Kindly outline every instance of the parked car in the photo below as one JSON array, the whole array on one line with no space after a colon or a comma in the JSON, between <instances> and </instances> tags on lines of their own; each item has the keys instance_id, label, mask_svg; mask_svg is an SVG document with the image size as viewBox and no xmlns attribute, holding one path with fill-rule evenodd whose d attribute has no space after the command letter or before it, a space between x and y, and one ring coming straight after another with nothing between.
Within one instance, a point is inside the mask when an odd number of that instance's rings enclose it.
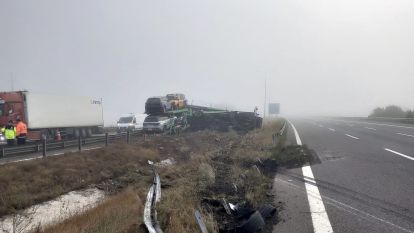
<instances>
[{"instance_id":1,"label":"parked car","mask_svg":"<svg viewBox=\"0 0 414 233\"><path fill-rule=\"evenodd\" d=\"M171 106L167 99L167 97L163 96L160 96L156 97L152 97L147 99L145 106L145 113L149 115L161 115L165 114L168 110L171 110Z\"/></svg>"},{"instance_id":2,"label":"parked car","mask_svg":"<svg viewBox=\"0 0 414 233\"><path fill-rule=\"evenodd\" d=\"M138 130L142 130L144 121L147 116L146 114L126 114L122 116L121 116L117 123L118 131L119 132L125 132L129 130L133 131Z\"/></svg>"},{"instance_id":3,"label":"parked car","mask_svg":"<svg viewBox=\"0 0 414 233\"><path fill-rule=\"evenodd\" d=\"M171 118L163 116L147 116L144 121L143 126L143 131L147 133L161 133L166 131L170 129L174 125L176 118L176 117Z\"/></svg>"},{"instance_id":4,"label":"parked car","mask_svg":"<svg viewBox=\"0 0 414 233\"><path fill-rule=\"evenodd\" d=\"M177 93L175 94L167 94L167 99L170 105L172 110L175 110L185 108L187 105L187 101L185 96L186 95Z\"/></svg>"}]
</instances>

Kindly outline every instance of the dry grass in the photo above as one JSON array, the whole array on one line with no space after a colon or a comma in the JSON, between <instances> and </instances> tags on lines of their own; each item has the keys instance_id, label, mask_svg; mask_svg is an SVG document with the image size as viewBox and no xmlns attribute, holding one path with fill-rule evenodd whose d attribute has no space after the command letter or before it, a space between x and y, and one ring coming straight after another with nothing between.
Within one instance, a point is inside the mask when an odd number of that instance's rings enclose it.
<instances>
[{"instance_id":1,"label":"dry grass","mask_svg":"<svg viewBox=\"0 0 414 233\"><path fill-rule=\"evenodd\" d=\"M280 118L275 118L277 119L272 119L264 121L263 124L262 128L260 129L255 130L256 135L253 139L255 144L267 146L272 145L272 134L279 132L283 125L284 121L284 120Z\"/></svg>"},{"instance_id":2,"label":"dry grass","mask_svg":"<svg viewBox=\"0 0 414 233\"><path fill-rule=\"evenodd\" d=\"M109 147L110 148L65 155L10 164L0 166L0 216L22 209L37 203L49 200L70 191L83 188L91 184L97 184L107 179L119 177L125 175L129 172L135 171L144 165L148 159L154 160L158 160L159 155L155 150L145 149L141 147L128 145L120 143Z\"/></svg>"},{"instance_id":3,"label":"dry grass","mask_svg":"<svg viewBox=\"0 0 414 233\"><path fill-rule=\"evenodd\" d=\"M102 203L96 207L80 215L75 216L55 226L50 227L40 232L43 233L98 233L131 232L139 232L139 226L142 222L142 218L137 217L142 215L144 206L143 205L145 197L144 190L135 190L131 188L128 188L123 191L115 195L108 198ZM144 196L138 196L137 193L144 194ZM145 232L142 229L141 227L141 232Z\"/></svg>"},{"instance_id":4,"label":"dry grass","mask_svg":"<svg viewBox=\"0 0 414 233\"><path fill-rule=\"evenodd\" d=\"M25 169L34 175L47 167L48 172L37 179L36 185L44 185L58 190L55 194L62 193L74 187L81 187L88 183L98 182L109 177L118 176L138 169L142 171L146 166L146 159L158 160L160 153L161 158L172 157L178 162L174 165L158 168L162 185L162 201L157 205L158 219L164 232L171 233L199 232L194 215L195 210L201 210L205 222L210 232L218 232L217 213L202 205L200 201L202 197L214 198L224 196L230 191L239 200L246 200L251 206L258 207L266 201L266 192L270 190L271 179L253 167L258 158L264 160L269 159L271 155L269 151L259 149L271 144L271 135L279 130L281 126L281 122L271 122L265 124L264 128L244 135L239 135L233 132L223 134L210 131L197 132L177 138L171 137L156 138L140 145L131 146L123 144L117 145L109 149L86 154L65 156L65 160L53 162L49 161L47 166L42 165L30 166L24 169L22 165L15 168L20 172ZM146 232L141 226L144 200L150 184L150 180L135 180L126 190L110 198L95 208L83 214L75 216L56 226L46 229L45 233L55 232L72 233L79 232L83 233L102 232ZM62 171L69 172L72 182L67 179L68 184L63 186L49 178L61 175ZM231 183L236 183L241 192L232 191ZM33 188L41 195L50 196L50 194Z\"/></svg>"}]
</instances>

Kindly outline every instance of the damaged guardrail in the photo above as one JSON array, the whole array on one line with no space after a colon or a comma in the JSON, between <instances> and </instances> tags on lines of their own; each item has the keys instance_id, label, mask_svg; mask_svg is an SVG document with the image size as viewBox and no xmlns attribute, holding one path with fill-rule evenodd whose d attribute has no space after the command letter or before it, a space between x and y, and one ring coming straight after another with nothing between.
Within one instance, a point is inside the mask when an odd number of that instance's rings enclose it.
<instances>
[{"instance_id":1,"label":"damaged guardrail","mask_svg":"<svg viewBox=\"0 0 414 233\"><path fill-rule=\"evenodd\" d=\"M148 192L146 201L144 209L144 223L149 233L163 233L162 229L161 229L157 219L156 204L156 203L160 202L161 198L161 185L160 178L158 174L155 170L155 167L153 162L152 161L148 161L148 162L152 167L153 165L154 175L154 181Z\"/></svg>"}]
</instances>

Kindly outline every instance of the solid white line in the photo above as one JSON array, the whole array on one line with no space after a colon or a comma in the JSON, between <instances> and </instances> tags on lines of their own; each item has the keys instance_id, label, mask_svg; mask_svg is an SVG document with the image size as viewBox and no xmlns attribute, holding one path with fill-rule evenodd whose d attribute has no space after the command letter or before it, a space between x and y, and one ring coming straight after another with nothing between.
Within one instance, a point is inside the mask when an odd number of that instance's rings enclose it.
<instances>
[{"instance_id":1,"label":"solid white line","mask_svg":"<svg viewBox=\"0 0 414 233\"><path fill-rule=\"evenodd\" d=\"M302 145L302 143L298 133L294 125L288 120L289 124L291 125L293 130L295 134L296 140L297 145Z\"/></svg>"},{"instance_id":2,"label":"solid white line","mask_svg":"<svg viewBox=\"0 0 414 233\"><path fill-rule=\"evenodd\" d=\"M335 132L336 130L332 128L328 128L330 131Z\"/></svg>"},{"instance_id":3,"label":"solid white line","mask_svg":"<svg viewBox=\"0 0 414 233\"><path fill-rule=\"evenodd\" d=\"M326 202L328 205L332 205L349 213L364 218L368 220L373 219L381 222L388 225L399 229L406 232L413 233L414 233L414 232L397 225L391 222L373 215L363 211L359 209L357 209L351 206L336 200L328 197L324 195L320 196L322 197L326 200L329 200ZM275 180L277 180L287 185L297 189L303 191L303 188L297 185L291 183L279 178L275 178Z\"/></svg>"},{"instance_id":4,"label":"solid white line","mask_svg":"<svg viewBox=\"0 0 414 233\"><path fill-rule=\"evenodd\" d=\"M94 148L90 148L82 149L85 151L99 149L103 147L92 147Z\"/></svg>"},{"instance_id":5,"label":"solid white line","mask_svg":"<svg viewBox=\"0 0 414 233\"><path fill-rule=\"evenodd\" d=\"M396 134L405 136L409 137L413 137L414 139L414 135L412 135L401 133L396 133Z\"/></svg>"},{"instance_id":6,"label":"solid white line","mask_svg":"<svg viewBox=\"0 0 414 233\"><path fill-rule=\"evenodd\" d=\"M414 158L409 156L393 150L386 148L384 148L385 150L398 155L411 160L414 160Z\"/></svg>"},{"instance_id":7,"label":"solid white line","mask_svg":"<svg viewBox=\"0 0 414 233\"><path fill-rule=\"evenodd\" d=\"M347 136L354 139L358 140L359 138L348 134L344 134Z\"/></svg>"},{"instance_id":8,"label":"solid white line","mask_svg":"<svg viewBox=\"0 0 414 233\"><path fill-rule=\"evenodd\" d=\"M312 220L314 231L316 233L329 233L333 232L333 230L327 213L318 188L316 184L312 170L310 166L303 166L302 169L302 173L306 180L311 181L312 184L305 182L305 186ZM296 129L294 125L289 121L288 121L292 127L295 134L297 145L302 145L302 142Z\"/></svg>"},{"instance_id":9,"label":"solid white line","mask_svg":"<svg viewBox=\"0 0 414 233\"><path fill-rule=\"evenodd\" d=\"M318 188L316 185L316 181L313 185L305 181L305 186L308 198L312 220L314 231L316 233L326 233L333 232L333 230L323 202ZM303 176L308 177L314 180L313 173L310 166L302 167Z\"/></svg>"},{"instance_id":10,"label":"solid white line","mask_svg":"<svg viewBox=\"0 0 414 233\"><path fill-rule=\"evenodd\" d=\"M367 129L376 131L376 129L375 128L365 127L363 127Z\"/></svg>"},{"instance_id":11,"label":"solid white line","mask_svg":"<svg viewBox=\"0 0 414 233\"><path fill-rule=\"evenodd\" d=\"M30 158L18 160L13 161L9 161L1 164L3 164L14 163L26 161L37 159L42 158L41 156L37 156L37 157Z\"/></svg>"}]
</instances>

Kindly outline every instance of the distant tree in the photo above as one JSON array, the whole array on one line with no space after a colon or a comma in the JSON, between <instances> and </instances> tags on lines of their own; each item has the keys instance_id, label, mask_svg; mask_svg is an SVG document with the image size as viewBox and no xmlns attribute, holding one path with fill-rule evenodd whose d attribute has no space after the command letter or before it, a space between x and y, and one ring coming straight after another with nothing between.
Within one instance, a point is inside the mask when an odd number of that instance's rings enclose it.
<instances>
[{"instance_id":1,"label":"distant tree","mask_svg":"<svg viewBox=\"0 0 414 233\"><path fill-rule=\"evenodd\" d=\"M401 107L394 105L390 105L384 108L379 108L379 107L373 110L373 111L369 117L381 117L398 118L403 118L407 116L407 112L403 111Z\"/></svg>"},{"instance_id":2,"label":"distant tree","mask_svg":"<svg viewBox=\"0 0 414 233\"><path fill-rule=\"evenodd\" d=\"M383 116L384 112L384 108L378 107L376 108L375 108L369 116L370 117L379 117Z\"/></svg>"},{"instance_id":3,"label":"distant tree","mask_svg":"<svg viewBox=\"0 0 414 233\"><path fill-rule=\"evenodd\" d=\"M414 111L410 110L408 110L406 116L406 118L414 118Z\"/></svg>"}]
</instances>

